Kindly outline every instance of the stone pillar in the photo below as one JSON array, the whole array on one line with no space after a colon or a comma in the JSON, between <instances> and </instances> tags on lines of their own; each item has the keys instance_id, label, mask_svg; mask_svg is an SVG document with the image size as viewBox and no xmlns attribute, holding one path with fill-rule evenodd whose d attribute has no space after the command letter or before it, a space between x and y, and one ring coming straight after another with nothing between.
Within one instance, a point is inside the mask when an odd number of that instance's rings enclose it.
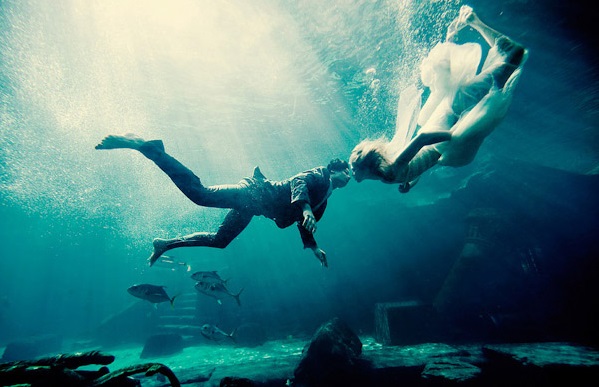
<instances>
[{"instance_id":1,"label":"stone pillar","mask_svg":"<svg viewBox=\"0 0 599 387\"><path fill-rule=\"evenodd\" d=\"M375 340L384 345L410 345L434 341L430 325L431 319L431 307L418 301L406 301L402 302L395 302L377 303L375 306Z\"/></svg>"},{"instance_id":2,"label":"stone pillar","mask_svg":"<svg viewBox=\"0 0 599 387\"><path fill-rule=\"evenodd\" d=\"M460 310L480 301L481 294L477 290L479 282L484 279L483 273L491 260L496 259L501 248L501 240L507 225L507 219L502 213L493 208L476 208L469 213L466 219L468 229L465 243L459 256L451 269L433 303L435 310L440 313L446 313Z\"/></svg>"}]
</instances>

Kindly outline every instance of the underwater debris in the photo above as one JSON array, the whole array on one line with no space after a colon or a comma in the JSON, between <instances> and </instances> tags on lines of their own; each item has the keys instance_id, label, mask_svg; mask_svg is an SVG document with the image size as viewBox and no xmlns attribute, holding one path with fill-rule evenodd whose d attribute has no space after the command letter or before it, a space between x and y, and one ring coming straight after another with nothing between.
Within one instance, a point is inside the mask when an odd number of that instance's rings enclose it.
<instances>
[{"instance_id":1,"label":"underwater debris","mask_svg":"<svg viewBox=\"0 0 599 387\"><path fill-rule=\"evenodd\" d=\"M0 385L32 384L40 387L66 385L77 387L138 386L139 382L129 377L143 372L147 378L156 374L164 375L172 387L177 387L181 385L174 373L165 365L158 363L148 363L135 365L112 372L105 366L115 361L115 357L98 351L90 351L85 353L63 354L37 360L23 360L0 364ZM77 371L76 368L94 364L103 365L96 371Z\"/></svg>"}]
</instances>

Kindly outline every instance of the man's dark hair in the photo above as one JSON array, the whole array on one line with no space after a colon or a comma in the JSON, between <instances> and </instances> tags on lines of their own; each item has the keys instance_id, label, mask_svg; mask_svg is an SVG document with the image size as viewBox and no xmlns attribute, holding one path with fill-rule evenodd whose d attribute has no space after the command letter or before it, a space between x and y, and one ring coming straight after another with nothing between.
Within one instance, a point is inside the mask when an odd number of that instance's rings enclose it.
<instances>
[{"instance_id":1,"label":"man's dark hair","mask_svg":"<svg viewBox=\"0 0 599 387\"><path fill-rule=\"evenodd\" d=\"M327 166L328 171L342 171L349 168L349 165L347 161L342 160L338 158L336 158L331 160Z\"/></svg>"}]
</instances>

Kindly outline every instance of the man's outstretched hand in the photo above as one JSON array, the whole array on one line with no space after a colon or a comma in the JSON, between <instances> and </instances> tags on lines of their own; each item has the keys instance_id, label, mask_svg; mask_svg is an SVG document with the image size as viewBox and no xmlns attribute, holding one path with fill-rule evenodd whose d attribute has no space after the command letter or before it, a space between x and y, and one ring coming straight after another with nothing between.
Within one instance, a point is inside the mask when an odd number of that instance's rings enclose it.
<instances>
[{"instance_id":1,"label":"man's outstretched hand","mask_svg":"<svg viewBox=\"0 0 599 387\"><path fill-rule=\"evenodd\" d=\"M314 254L319 261L320 261L322 266L328 268L328 264L325 251L317 247L313 249Z\"/></svg>"},{"instance_id":2,"label":"man's outstretched hand","mask_svg":"<svg viewBox=\"0 0 599 387\"><path fill-rule=\"evenodd\" d=\"M316 232L316 220L311 209L309 207L303 211L303 219L302 226L309 232L313 234Z\"/></svg>"}]
</instances>

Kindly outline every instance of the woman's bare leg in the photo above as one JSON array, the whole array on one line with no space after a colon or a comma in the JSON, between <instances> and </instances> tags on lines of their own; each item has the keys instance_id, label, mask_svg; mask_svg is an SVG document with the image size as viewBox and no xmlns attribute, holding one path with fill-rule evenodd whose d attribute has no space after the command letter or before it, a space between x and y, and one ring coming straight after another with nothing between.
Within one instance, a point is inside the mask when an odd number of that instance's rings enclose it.
<instances>
[{"instance_id":1,"label":"woman's bare leg","mask_svg":"<svg viewBox=\"0 0 599 387\"><path fill-rule=\"evenodd\" d=\"M466 17L466 24L471 27L478 31L485 40L489 45L489 46L493 46L498 38L505 35L490 27L481 20L471 8L470 13L465 15Z\"/></svg>"},{"instance_id":2,"label":"woman's bare leg","mask_svg":"<svg viewBox=\"0 0 599 387\"><path fill-rule=\"evenodd\" d=\"M496 39L504 35L490 27L480 20L480 19L470 6L462 6L459 15L450 25L447 32L446 39L448 41L452 41L456 34L462 29L468 25L480 33L487 43L492 47L495 43Z\"/></svg>"},{"instance_id":3,"label":"woman's bare leg","mask_svg":"<svg viewBox=\"0 0 599 387\"><path fill-rule=\"evenodd\" d=\"M495 48L501 56L500 60L488 66L486 62L483 67L483 72L477 76L482 79L486 76L484 72L491 74L496 84L499 88L503 88L506 82L518 67L521 67L525 60L526 54L526 49L506 35L490 27L479 19L470 6L462 6L459 15L450 25L447 32L447 39L450 40L454 38L458 31L467 26L476 30L483 37L490 47Z\"/></svg>"}]
</instances>

